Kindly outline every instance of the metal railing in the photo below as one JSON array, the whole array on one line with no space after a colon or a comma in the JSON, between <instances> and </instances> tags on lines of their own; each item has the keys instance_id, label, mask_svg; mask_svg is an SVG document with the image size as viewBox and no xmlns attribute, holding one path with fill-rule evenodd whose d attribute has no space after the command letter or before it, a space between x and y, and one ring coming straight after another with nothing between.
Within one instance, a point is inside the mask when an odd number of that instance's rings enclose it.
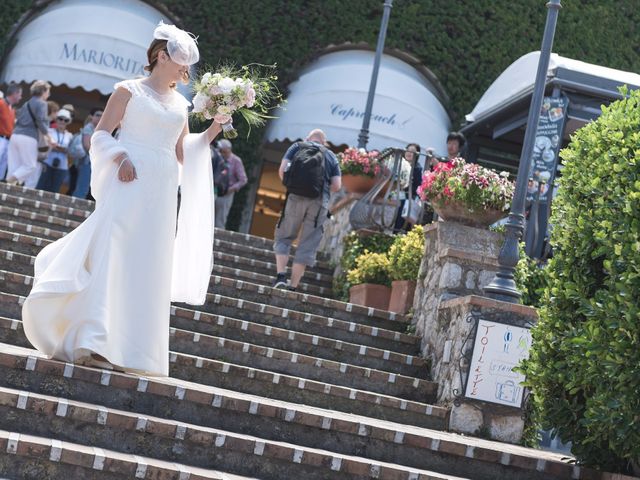
<instances>
[{"instance_id":1,"label":"metal railing","mask_svg":"<svg viewBox=\"0 0 640 480\"><path fill-rule=\"evenodd\" d=\"M354 230L362 229L384 231L393 231L399 214L399 200L405 190L401 184L401 176L402 160L406 150L389 148L382 151L378 159L382 164L393 157L393 166L389 168L384 168L373 188L362 197L356 201L350 212L349 219L351 225ZM412 185L414 169L412 165L409 181L409 187L406 201L411 202L414 196ZM418 161L418 155L416 155L416 161Z\"/></svg>"}]
</instances>

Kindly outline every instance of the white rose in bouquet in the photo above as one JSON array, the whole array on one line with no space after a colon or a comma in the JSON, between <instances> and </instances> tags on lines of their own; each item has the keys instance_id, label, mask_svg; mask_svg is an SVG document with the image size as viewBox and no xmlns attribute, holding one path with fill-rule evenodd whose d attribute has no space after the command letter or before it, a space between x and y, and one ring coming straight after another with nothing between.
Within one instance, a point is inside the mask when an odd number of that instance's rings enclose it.
<instances>
[{"instance_id":1,"label":"white rose in bouquet","mask_svg":"<svg viewBox=\"0 0 640 480\"><path fill-rule=\"evenodd\" d=\"M262 69L273 71L276 66L261 65L244 66L239 69L227 66L220 68L218 72L205 72L199 79L194 82L193 114L202 121L213 118L216 122L223 125L223 133L226 138L237 138L237 133L232 124L232 117L236 112L240 114L250 126L263 126L268 117L268 112L283 100L275 82L278 78L272 75L266 76L260 74Z\"/></svg>"}]
</instances>

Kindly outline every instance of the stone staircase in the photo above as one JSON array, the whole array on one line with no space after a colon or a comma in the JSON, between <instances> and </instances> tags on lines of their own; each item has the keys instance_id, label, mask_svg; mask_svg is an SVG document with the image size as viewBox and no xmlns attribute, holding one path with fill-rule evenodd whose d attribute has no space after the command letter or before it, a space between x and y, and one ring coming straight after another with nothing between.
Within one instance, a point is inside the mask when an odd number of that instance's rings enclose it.
<instances>
[{"instance_id":1,"label":"stone staircase","mask_svg":"<svg viewBox=\"0 0 640 480\"><path fill-rule=\"evenodd\" d=\"M520 480L614 478L598 472L573 465L558 455L446 432L448 409L432 405L438 386L428 379L428 365L418 354L420 339L407 333L408 319L392 313L331 300L332 267L323 258L305 277L299 293L272 289L275 268L270 240L226 231L216 231L215 263L206 304L201 307L174 305L171 310L170 378L149 378L69 364L45 358L31 347L23 332L20 310L33 281L33 260L41 248L70 231L90 214L93 203L0 183L0 476L12 479L264 479L363 479L410 480L445 479Z\"/></svg>"}]
</instances>

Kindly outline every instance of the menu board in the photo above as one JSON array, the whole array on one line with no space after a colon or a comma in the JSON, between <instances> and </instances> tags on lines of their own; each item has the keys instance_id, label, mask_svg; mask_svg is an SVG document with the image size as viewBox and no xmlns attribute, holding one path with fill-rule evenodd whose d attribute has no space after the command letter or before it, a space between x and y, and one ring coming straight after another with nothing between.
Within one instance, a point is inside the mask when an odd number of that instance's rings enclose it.
<instances>
[{"instance_id":1,"label":"menu board","mask_svg":"<svg viewBox=\"0 0 640 480\"><path fill-rule=\"evenodd\" d=\"M540 203L547 203L549 196L549 188L553 183L557 166L558 153L561 147L569 99L565 96L558 97L544 97L542 107L538 122L532 156L527 195L527 200L532 201L541 183L542 187L540 193Z\"/></svg>"},{"instance_id":2,"label":"menu board","mask_svg":"<svg viewBox=\"0 0 640 480\"><path fill-rule=\"evenodd\" d=\"M528 358L532 340L530 329L479 319L469 373L464 397L520 408L522 404L524 389L521 385L525 378L523 375L514 371L521 361Z\"/></svg>"}]
</instances>

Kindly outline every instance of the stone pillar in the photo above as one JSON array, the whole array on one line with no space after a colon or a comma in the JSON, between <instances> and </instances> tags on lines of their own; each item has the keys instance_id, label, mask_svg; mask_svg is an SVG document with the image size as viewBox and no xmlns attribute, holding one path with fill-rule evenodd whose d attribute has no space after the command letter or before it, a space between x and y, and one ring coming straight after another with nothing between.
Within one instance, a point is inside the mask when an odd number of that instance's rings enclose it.
<instances>
[{"instance_id":1,"label":"stone pillar","mask_svg":"<svg viewBox=\"0 0 640 480\"><path fill-rule=\"evenodd\" d=\"M425 227L425 251L422 261L414 299L414 312L413 323L416 327L416 333L422 337L421 352L427 358L432 358L434 346L439 345L437 310L443 300L466 295L483 295L482 288L493 279L498 266L497 259L502 241L502 235L485 229L474 228L451 222L435 222Z\"/></svg>"},{"instance_id":2,"label":"stone pillar","mask_svg":"<svg viewBox=\"0 0 640 480\"><path fill-rule=\"evenodd\" d=\"M486 320L498 321L516 326L530 325L537 317L534 309L520 305L497 301L483 297L483 289L494 277L498 264L497 260L502 241L502 234L449 222L437 222L425 228L425 252L422 262L413 306L414 314L412 321L416 328L416 333L422 337L421 352L424 357L430 360L432 380L438 383L437 404L451 408L450 425L451 430L474 434L487 434L497 440L517 443L522 435L523 425L520 409L474 400L461 399L455 395L464 395L463 389L469 366L466 356L473 347L475 322L466 321L472 312Z\"/></svg>"},{"instance_id":3,"label":"stone pillar","mask_svg":"<svg viewBox=\"0 0 640 480\"><path fill-rule=\"evenodd\" d=\"M514 443L519 443L524 429L523 411L519 408L466 398L464 396L464 384L469 374L471 354L474 345L476 320L480 319L519 327L530 328L537 320L537 314L534 308L477 296L470 295L451 299L441 302L437 314L439 344L434 346L432 354L432 370L433 380L438 382L438 404L451 406L449 429L462 433L486 435L495 440Z\"/></svg>"}]
</instances>

